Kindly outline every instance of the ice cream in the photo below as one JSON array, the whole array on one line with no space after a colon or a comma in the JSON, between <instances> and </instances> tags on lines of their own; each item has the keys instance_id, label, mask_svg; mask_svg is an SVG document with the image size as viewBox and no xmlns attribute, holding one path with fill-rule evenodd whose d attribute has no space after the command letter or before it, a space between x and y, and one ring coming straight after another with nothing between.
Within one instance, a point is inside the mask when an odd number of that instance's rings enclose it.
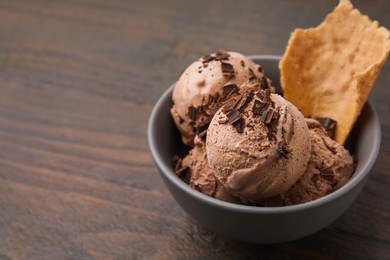
<instances>
[{"instance_id":1,"label":"ice cream","mask_svg":"<svg viewBox=\"0 0 390 260\"><path fill-rule=\"evenodd\" d=\"M310 157L311 145L308 127L302 114L290 103L277 94L271 94L267 91L260 91L252 96L251 100L247 97L238 95L220 109L213 118L208 129L206 147L209 164L214 171L217 178L230 194L240 197L243 202L259 203L265 199L285 192L291 188L301 176L307 167ZM236 99L246 99L240 102Z\"/></svg>"},{"instance_id":2,"label":"ice cream","mask_svg":"<svg viewBox=\"0 0 390 260\"><path fill-rule=\"evenodd\" d=\"M353 159L347 150L330 137L327 132L317 120L313 119L305 119L309 128L312 152L310 160L306 169L302 176L291 189L275 198L265 201L264 205L272 206L293 205L311 201L331 193L344 185L350 178L354 171L354 163Z\"/></svg>"},{"instance_id":3,"label":"ice cream","mask_svg":"<svg viewBox=\"0 0 390 260\"><path fill-rule=\"evenodd\" d=\"M231 203L265 206L283 206L304 203L325 196L345 184L354 172L354 162L348 151L329 136L337 124L328 118L321 121L328 129L323 128L319 122L313 119L306 119L296 107L279 95L272 93L274 89L261 68L239 53L220 51L213 54L205 56L188 67L181 76L173 92L171 114L182 136L183 143L189 147L189 152L183 159L175 158L174 167L176 174L188 183L190 187L208 196Z\"/></svg>"},{"instance_id":4,"label":"ice cream","mask_svg":"<svg viewBox=\"0 0 390 260\"><path fill-rule=\"evenodd\" d=\"M226 192L223 186L218 182L214 176L214 172L209 166L206 152L205 143L197 137L195 137L194 146L186 157L182 160L181 164L181 168L189 171L189 185L193 188L199 191L208 196L221 200L234 203L240 203L239 199Z\"/></svg>"},{"instance_id":5,"label":"ice cream","mask_svg":"<svg viewBox=\"0 0 390 260\"><path fill-rule=\"evenodd\" d=\"M264 89L269 88L270 82L265 78L261 67L241 54L234 52L220 51L205 56L194 62L183 72L175 86L172 97L173 105L171 110L171 114L177 127L181 133L183 143L192 147L195 135L203 135L205 130L211 119L213 114L219 107L222 102L232 93L243 93L258 90L259 87ZM248 84L250 82L256 82L257 84ZM249 89L255 87L257 89Z\"/></svg>"}]
</instances>

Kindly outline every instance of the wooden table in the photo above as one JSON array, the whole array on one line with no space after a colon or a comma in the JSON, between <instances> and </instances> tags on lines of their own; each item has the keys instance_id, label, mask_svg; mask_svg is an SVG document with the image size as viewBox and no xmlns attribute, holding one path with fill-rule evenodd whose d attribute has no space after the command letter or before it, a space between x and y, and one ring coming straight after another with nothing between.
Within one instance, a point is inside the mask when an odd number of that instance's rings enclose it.
<instances>
[{"instance_id":1,"label":"wooden table","mask_svg":"<svg viewBox=\"0 0 390 260\"><path fill-rule=\"evenodd\" d=\"M144 1L102 0L44 1L1 0L0 5L0 259L126 259L243 258L304 258L384 259L390 257L390 179L389 175L390 167L390 62L385 65L370 96L370 100L378 112L382 126L382 144L379 156L364 190L349 210L332 225L309 237L289 243L269 246L245 244L215 235L194 223L173 200L161 180L149 152L146 132L149 115L157 99L178 77L184 68L197 58L220 49L234 50L247 54L283 54L290 33L294 28L316 26L338 1L232 1ZM356 0L355 4L361 11L390 29L390 1L384 0L368 1Z\"/></svg>"}]
</instances>

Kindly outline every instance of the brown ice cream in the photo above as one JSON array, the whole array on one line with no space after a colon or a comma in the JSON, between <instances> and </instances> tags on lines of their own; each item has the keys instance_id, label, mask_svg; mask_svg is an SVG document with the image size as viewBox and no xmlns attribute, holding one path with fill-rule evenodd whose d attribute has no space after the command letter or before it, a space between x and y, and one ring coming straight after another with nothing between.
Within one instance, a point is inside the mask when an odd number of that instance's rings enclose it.
<instances>
[{"instance_id":1,"label":"brown ice cream","mask_svg":"<svg viewBox=\"0 0 390 260\"><path fill-rule=\"evenodd\" d=\"M271 94L267 91L260 91L255 94L250 102L238 102L238 104L246 104L239 108L227 103L216 113L208 129L206 147L209 164L215 171L215 177L219 180L229 193L239 197L245 202L258 203L265 199L285 192L290 189L301 176L305 170L309 161L311 148L308 127L302 114L290 103L277 94ZM230 103L237 103L236 98Z\"/></svg>"},{"instance_id":2,"label":"brown ice cream","mask_svg":"<svg viewBox=\"0 0 390 260\"><path fill-rule=\"evenodd\" d=\"M171 114L182 136L182 141L191 148L187 156L175 162L175 172L184 179L189 176L188 183L192 188L211 197L232 203L265 206L282 206L304 203L324 196L343 186L353 174L355 164L349 152L341 145L335 142L329 135L335 128L336 123L328 118L321 122L328 127L326 131L315 119L305 119L300 111L293 105L282 97L273 93L273 88L260 67L240 54L233 52L218 51L217 53L205 56L188 67L180 78L173 92Z\"/></svg>"},{"instance_id":3,"label":"brown ice cream","mask_svg":"<svg viewBox=\"0 0 390 260\"><path fill-rule=\"evenodd\" d=\"M241 203L239 199L227 193L223 186L216 180L214 176L214 172L209 166L206 153L205 143L198 138L196 136L194 142L194 147L190 150L189 154L185 157L181 163L181 167L188 169L190 174L190 178L189 185L193 188L208 196L216 198L221 200L238 204Z\"/></svg>"},{"instance_id":4,"label":"brown ice cream","mask_svg":"<svg viewBox=\"0 0 390 260\"><path fill-rule=\"evenodd\" d=\"M268 206L278 206L299 204L320 198L336 190L344 185L350 178L354 171L354 162L352 157L346 149L328 136L326 131L317 120L311 119L305 119L309 128L312 151L310 160L306 170L302 176L290 190L283 194L264 202Z\"/></svg>"},{"instance_id":5,"label":"brown ice cream","mask_svg":"<svg viewBox=\"0 0 390 260\"><path fill-rule=\"evenodd\" d=\"M183 72L175 86L172 97L173 105L171 110L171 114L177 127L181 133L183 143L192 147L195 134L204 135L204 131L211 119L213 114L224 100L232 93L240 92L243 93L256 89L248 89L247 87L259 87L268 88L270 82L265 78L261 67L241 54L234 52L219 51L203 57L193 63ZM259 86L248 84L250 82L257 82Z\"/></svg>"}]
</instances>

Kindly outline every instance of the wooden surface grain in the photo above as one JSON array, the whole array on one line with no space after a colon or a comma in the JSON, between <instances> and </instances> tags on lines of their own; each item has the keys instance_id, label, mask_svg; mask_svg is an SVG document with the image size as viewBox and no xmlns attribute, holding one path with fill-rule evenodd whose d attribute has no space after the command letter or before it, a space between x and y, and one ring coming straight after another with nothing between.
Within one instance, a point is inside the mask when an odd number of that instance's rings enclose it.
<instances>
[{"instance_id":1,"label":"wooden surface grain","mask_svg":"<svg viewBox=\"0 0 390 260\"><path fill-rule=\"evenodd\" d=\"M382 142L379 156L364 190L348 211L329 227L309 237L289 243L270 246L246 244L215 235L194 223L173 200L159 177L148 150L146 132L149 115L154 104L162 93L175 81L182 70L196 58L219 49L235 50L247 54L283 54L290 33L294 28L316 26L338 1L301 0L291 1L182 1L174 0L162 1L86 0L54 1L0 0L0 259L186 259L247 258L251 259L300 258L384 259L390 257L390 162L390 62L386 63L370 96L370 100L380 117L382 129ZM364 13L390 29L390 2L386 0L355 0L355 5Z\"/></svg>"}]
</instances>

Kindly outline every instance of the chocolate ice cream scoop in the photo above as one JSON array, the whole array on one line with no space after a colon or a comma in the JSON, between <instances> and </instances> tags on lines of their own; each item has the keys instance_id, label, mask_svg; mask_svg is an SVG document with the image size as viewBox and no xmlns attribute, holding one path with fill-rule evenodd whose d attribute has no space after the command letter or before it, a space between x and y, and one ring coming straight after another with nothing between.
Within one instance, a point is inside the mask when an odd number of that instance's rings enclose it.
<instances>
[{"instance_id":1,"label":"chocolate ice cream scoop","mask_svg":"<svg viewBox=\"0 0 390 260\"><path fill-rule=\"evenodd\" d=\"M260 91L252 96L236 97L222 107L216 114L210 124L207 135L206 147L209 164L215 171L215 176L230 194L240 197L242 201L247 202L258 203L265 199L285 192L290 189L305 171L310 158L311 147L308 127L302 115L297 108L277 94L271 94L267 91Z\"/></svg>"},{"instance_id":2,"label":"chocolate ice cream scoop","mask_svg":"<svg viewBox=\"0 0 390 260\"><path fill-rule=\"evenodd\" d=\"M177 82L172 95L173 106L171 110L171 114L177 127L181 133L183 143L192 147L195 135L205 136L207 127L211 120L212 116L223 102L233 94L270 88L270 82L265 78L261 67L243 55L235 52L219 51L219 52L204 56L190 65L182 74ZM254 82L257 84L245 84L250 82Z\"/></svg>"},{"instance_id":3,"label":"chocolate ice cream scoop","mask_svg":"<svg viewBox=\"0 0 390 260\"><path fill-rule=\"evenodd\" d=\"M355 164L352 157L344 147L329 137L327 132L316 119L305 119L308 125L309 129L312 149L311 156L307 169L301 177L293 187L285 193L271 200L266 201L265 205L270 206L278 206L299 204L320 198L336 190L341 187L349 180L353 173L355 168Z\"/></svg>"}]
</instances>

